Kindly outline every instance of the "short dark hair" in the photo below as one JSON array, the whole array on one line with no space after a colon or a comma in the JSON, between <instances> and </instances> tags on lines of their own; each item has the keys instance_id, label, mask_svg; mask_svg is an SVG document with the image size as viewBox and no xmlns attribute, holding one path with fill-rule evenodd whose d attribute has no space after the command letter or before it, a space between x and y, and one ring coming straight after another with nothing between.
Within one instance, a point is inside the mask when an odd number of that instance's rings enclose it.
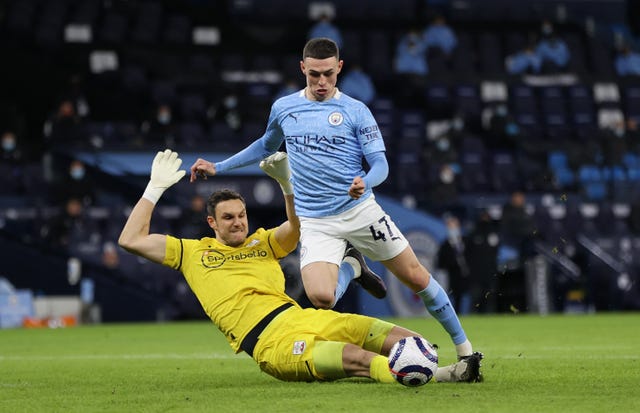
<instances>
[{"instance_id":1,"label":"short dark hair","mask_svg":"<svg viewBox=\"0 0 640 413\"><path fill-rule=\"evenodd\" d=\"M210 196L207 201L207 212L209 216L215 217L215 210L218 204L224 201L237 199L241 201L245 206L246 204L245 200L240 193L230 189L224 189L213 192Z\"/></svg>"},{"instance_id":2,"label":"short dark hair","mask_svg":"<svg viewBox=\"0 0 640 413\"><path fill-rule=\"evenodd\" d=\"M324 59L334 57L339 60L339 49L336 43L332 40L328 38L313 38L308 41L304 47L303 52L303 60L308 57L318 59Z\"/></svg>"}]
</instances>

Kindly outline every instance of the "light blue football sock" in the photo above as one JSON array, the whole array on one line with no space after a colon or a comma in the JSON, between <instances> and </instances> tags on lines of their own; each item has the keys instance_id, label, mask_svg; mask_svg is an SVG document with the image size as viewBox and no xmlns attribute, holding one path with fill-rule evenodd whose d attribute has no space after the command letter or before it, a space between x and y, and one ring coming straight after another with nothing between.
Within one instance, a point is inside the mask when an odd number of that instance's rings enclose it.
<instances>
[{"instance_id":1,"label":"light blue football sock","mask_svg":"<svg viewBox=\"0 0 640 413\"><path fill-rule=\"evenodd\" d=\"M467 337L463 329L453 306L447 294L433 276L431 275L429 283L425 289L417 293L422 299L429 313L436 319L437 319L444 328L450 335L454 344L458 345L466 341Z\"/></svg>"},{"instance_id":2,"label":"light blue football sock","mask_svg":"<svg viewBox=\"0 0 640 413\"><path fill-rule=\"evenodd\" d=\"M355 277L355 271L352 265L346 262L342 262L339 269L338 276L338 281L335 292L335 296L334 307L338 300L342 297L346 291L350 283Z\"/></svg>"}]
</instances>

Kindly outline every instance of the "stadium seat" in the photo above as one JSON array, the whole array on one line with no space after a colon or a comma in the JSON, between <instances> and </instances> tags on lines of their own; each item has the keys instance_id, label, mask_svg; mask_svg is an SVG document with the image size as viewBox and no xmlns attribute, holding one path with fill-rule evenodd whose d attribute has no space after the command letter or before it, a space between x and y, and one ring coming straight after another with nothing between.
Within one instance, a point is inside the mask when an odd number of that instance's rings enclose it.
<instances>
[{"instance_id":1,"label":"stadium seat","mask_svg":"<svg viewBox=\"0 0 640 413\"><path fill-rule=\"evenodd\" d=\"M85 0L81 2L76 3L69 22L75 23L79 23L88 24L93 26L96 22L100 16L101 11L100 9L101 7L100 0Z\"/></svg>"},{"instance_id":2,"label":"stadium seat","mask_svg":"<svg viewBox=\"0 0 640 413\"><path fill-rule=\"evenodd\" d=\"M137 94L144 94L148 92L149 82L146 72L143 67L134 64L130 64L123 67L121 72L122 78L122 84L126 90L132 93Z\"/></svg>"},{"instance_id":3,"label":"stadium seat","mask_svg":"<svg viewBox=\"0 0 640 413\"><path fill-rule=\"evenodd\" d=\"M178 98L178 104L179 114L182 120L187 121L204 121L206 117L207 105L205 96L200 93L190 92L183 95Z\"/></svg>"},{"instance_id":4,"label":"stadium seat","mask_svg":"<svg viewBox=\"0 0 640 413\"><path fill-rule=\"evenodd\" d=\"M484 32L479 35L478 42L478 47L479 69L482 74L489 75L496 75L505 73L504 62L504 57L501 40L497 34L489 32Z\"/></svg>"},{"instance_id":5,"label":"stadium seat","mask_svg":"<svg viewBox=\"0 0 640 413\"><path fill-rule=\"evenodd\" d=\"M625 88L624 93L624 110L627 117L636 118L640 118L640 86L630 86Z\"/></svg>"},{"instance_id":6,"label":"stadium seat","mask_svg":"<svg viewBox=\"0 0 640 413\"><path fill-rule=\"evenodd\" d=\"M374 82L383 81L387 79L392 73L393 52L389 33L382 30L372 30L365 32L364 46L365 50L364 55L366 60L363 63L365 71L371 76Z\"/></svg>"},{"instance_id":7,"label":"stadium seat","mask_svg":"<svg viewBox=\"0 0 640 413\"><path fill-rule=\"evenodd\" d=\"M440 119L445 118L451 118L453 114L453 106L454 100L451 94L451 92L448 86L444 84L432 83L428 84L424 93L427 107L427 111L429 114L430 118Z\"/></svg>"},{"instance_id":8,"label":"stadium seat","mask_svg":"<svg viewBox=\"0 0 640 413\"><path fill-rule=\"evenodd\" d=\"M572 73L583 74L589 73L589 67L587 58L583 39L581 33L575 32L569 32L567 33L563 33L562 36L568 46L571 55L567 67L567 71Z\"/></svg>"},{"instance_id":9,"label":"stadium seat","mask_svg":"<svg viewBox=\"0 0 640 413\"><path fill-rule=\"evenodd\" d=\"M454 88L454 98L455 102L454 107L454 111L468 119L472 119L479 120L482 109L482 103L476 86L472 84L460 84Z\"/></svg>"},{"instance_id":10,"label":"stadium seat","mask_svg":"<svg viewBox=\"0 0 640 413\"><path fill-rule=\"evenodd\" d=\"M102 25L97 30L97 37L99 41L109 45L119 45L123 44L127 36L128 24L126 17L119 13L114 11L106 13L102 21Z\"/></svg>"},{"instance_id":11,"label":"stadium seat","mask_svg":"<svg viewBox=\"0 0 640 413\"><path fill-rule=\"evenodd\" d=\"M188 65L190 73L195 76L212 77L217 71L215 59L211 54L207 53L197 53L190 56L188 61Z\"/></svg>"},{"instance_id":12,"label":"stadium seat","mask_svg":"<svg viewBox=\"0 0 640 413\"><path fill-rule=\"evenodd\" d=\"M594 165L582 165L578 171L578 182L580 183L584 196L591 201L601 201L605 199L608 194L607 184L599 167Z\"/></svg>"},{"instance_id":13,"label":"stadium seat","mask_svg":"<svg viewBox=\"0 0 640 413\"><path fill-rule=\"evenodd\" d=\"M157 104L163 103L170 104L175 103L176 99L176 86L175 82L168 80L161 79L154 81L151 85L151 97L153 102Z\"/></svg>"},{"instance_id":14,"label":"stadium seat","mask_svg":"<svg viewBox=\"0 0 640 413\"><path fill-rule=\"evenodd\" d=\"M473 77L477 72L477 55L472 37L472 35L462 31L458 33L458 43L451 58L451 71L459 78Z\"/></svg>"},{"instance_id":15,"label":"stadium seat","mask_svg":"<svg viewBox=\"0 0 640 413\"><path fill-rule=\"evenodd\" d=\"M209 142L202 124L194 121L187 121L179 124L178 131L178 140L177 144L181 147L186 148L191 148L196 149Z\"/></svg>"},{"instance_id":16,"label":"stadium seat","mask_svg":"<svg viewBox=\"0 0 640 413\"><path fill-rule=\"evenodd\" d=\"M599 203L592 201L596 201L595 198L581 203L578 206L578 216L580 223L579 232L587 237L594 238L601 236L602 233L598 224L598 220L601 208Z\"/></svg>"},{"instance_id":17,"label":"stadium seat","mask_svg":"<svg viewBox=\"0 0 640 413\"><path fill-rule=\"evenodd\" d=\"M157 43L159 34L161 28L163 17L163 7L162 3L149 1L146 1L139 4L133 29L131 33L131 39L134 43L142 45L151 45Z\"/></svg>"},{"instance_id":18,"label":"stadium seat","mask_svg":"<svg viewBox=\"0 0 640 413\"><path fill-rule=\"evenodd\" d=\"M492 154L491 155L491 164L490 169L492 189L493 191L501 193L509 193L515 191L521 186L522 182L513 154L506 152L497 152Z\"/></svg>"},{"instance_id":19,"label":"stadium seat","mask_svg":"<svg viewBox=\"0 0 640 413\"><path fill-rule=\"evenodd\" d=\"M575 182L575 175L569 166L567 153L557 150L559 151L549 151L547 159L547 165L554 177L556 185L561 189L570 188Z\"/></svg>"},{"instance_id":20,"label":"stadium seat","mask_svg":"<svg viewBox=\"0 0 640 413\"><path fill-rule=\"evenodd\" d=\"M465 136L460 145L459 155L460 171L459 177L460 187L464 192L479 192L491 190L491 182L487 162L487 152L484 144L479 137L471 136Z\"/></svg>"},{"instance_id":21,"label":"stadium seat","mask_svg":"<svg viewBox=\"0 0 640 413\"><path fill-rule=\"evenodd\" d=\"M191 40L191 23L188 17L183 15L169 15L167 18L162 27L162 40L169 45L178 46L183 46L188 44Z\"/></svg>"},{"instance_id":22,"label":"stadium seat","mask_svg":"<svg viewBox=\"0 0 640 413\"><path fill-rule=\"evenodd\" d=\"M513 111L516 115L527 114L534 114L538 113L537 99L534 90L531 86L520 84L516 84L511 89L510 100L513 107Z\"/></svg>"}]
</instances>

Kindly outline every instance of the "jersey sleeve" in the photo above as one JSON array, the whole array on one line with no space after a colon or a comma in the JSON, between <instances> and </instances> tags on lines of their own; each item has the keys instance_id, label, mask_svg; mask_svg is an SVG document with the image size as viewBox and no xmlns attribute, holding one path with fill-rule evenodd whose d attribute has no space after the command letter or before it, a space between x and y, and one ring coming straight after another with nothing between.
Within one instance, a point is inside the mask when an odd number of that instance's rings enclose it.
<instances>
[{"instance_id":1,"label":"jersey sleeve","mask_svg":"<svg viewBox=\"0 0 640 413\"><path fill-rule=\"evenodd\" d=\"M166 245L165 258L162 265L164 265L177 270L181 270L182 258L185 254L183 240L167 235L166 238Z\"/></svg>"},{"instance_id":2,"label":"jersey sleeve","mask_svg":"<svg viewBox=\"0 0 640 413\"><path fill-rule=\"evenodd\" d=\"M216 172L219 173L253 164L261 160L277 151L281 145L284 139L284 135L278 121L278 115L279 111L275 102L272 106L266 130L262 136L247 147L234 155L222 161L216 163Z\"/></svg>"},{"instance_id":3,"label":"jersey sleeve","mask_svg":"<svg viewBox=\"0 0 640 413\"><path fill-rule=\"evenodd\" d=\"M362 103L358 111L357 127L356 134L361 145L363 154L366 155L375 152L384 151L386 150L383 138L380 130L375 119L367 106Z\"/></svg>"},{"instance_id":4,"label":"jersey sleeve","mask_svg":"<svg viewBox=\"0 0 640 413\"><path fill-rule=\"evenodd\" d=\"M279 259L283 258L289 254L289 252L285 251L280 244L276 241L275 233L277 228L273 228L265 231L266 233L265 235L267 239L268 243L276 258Z\"/></svg>"}]
</instances>

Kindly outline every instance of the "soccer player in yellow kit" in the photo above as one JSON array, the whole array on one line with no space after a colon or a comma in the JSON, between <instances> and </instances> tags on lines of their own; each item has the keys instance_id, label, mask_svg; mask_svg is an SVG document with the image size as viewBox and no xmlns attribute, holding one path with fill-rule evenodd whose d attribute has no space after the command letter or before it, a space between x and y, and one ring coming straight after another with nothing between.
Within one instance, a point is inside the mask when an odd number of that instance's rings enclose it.
<instances>
[{"instance_id":1,"label":"soccer player in yellow kit","mask_svg":"<svg viewBox=\"0 0 640 413\"><path fill-rule=\"evenodd\" d=\"M177 153L167 149L157 154L152 165L150 181L142 197L134 207L120 235L119 244L129 252L181 271L206 313L225 336L235 353L244 351L254 359L263 371L281 380L294 381L333 380L348 377L368 377L380 382L395 382L388 369L387 355L394 344L403 337L418 336L415 332L372 317L311 308L303 309L285 293L285 278L278 261L295 249L299 240L300 224L293 205L293 195L286 153L277 152L260 163L263 170L279 182L285 196L287 220L276 228L266 230L261 228L249 235L246 205L241 195L231 190L215 191L207 202L207 222L215 233L216 238L181 239L168 235L149 233L152 212L162 193L185 175L185 171L179 169L182 162ZM435 377L437 381L479 381L479 364L460 361L452 365L439 368ZM356 275L363 271L359 260L351 259Z\"/></svg>"}]
</instances>

